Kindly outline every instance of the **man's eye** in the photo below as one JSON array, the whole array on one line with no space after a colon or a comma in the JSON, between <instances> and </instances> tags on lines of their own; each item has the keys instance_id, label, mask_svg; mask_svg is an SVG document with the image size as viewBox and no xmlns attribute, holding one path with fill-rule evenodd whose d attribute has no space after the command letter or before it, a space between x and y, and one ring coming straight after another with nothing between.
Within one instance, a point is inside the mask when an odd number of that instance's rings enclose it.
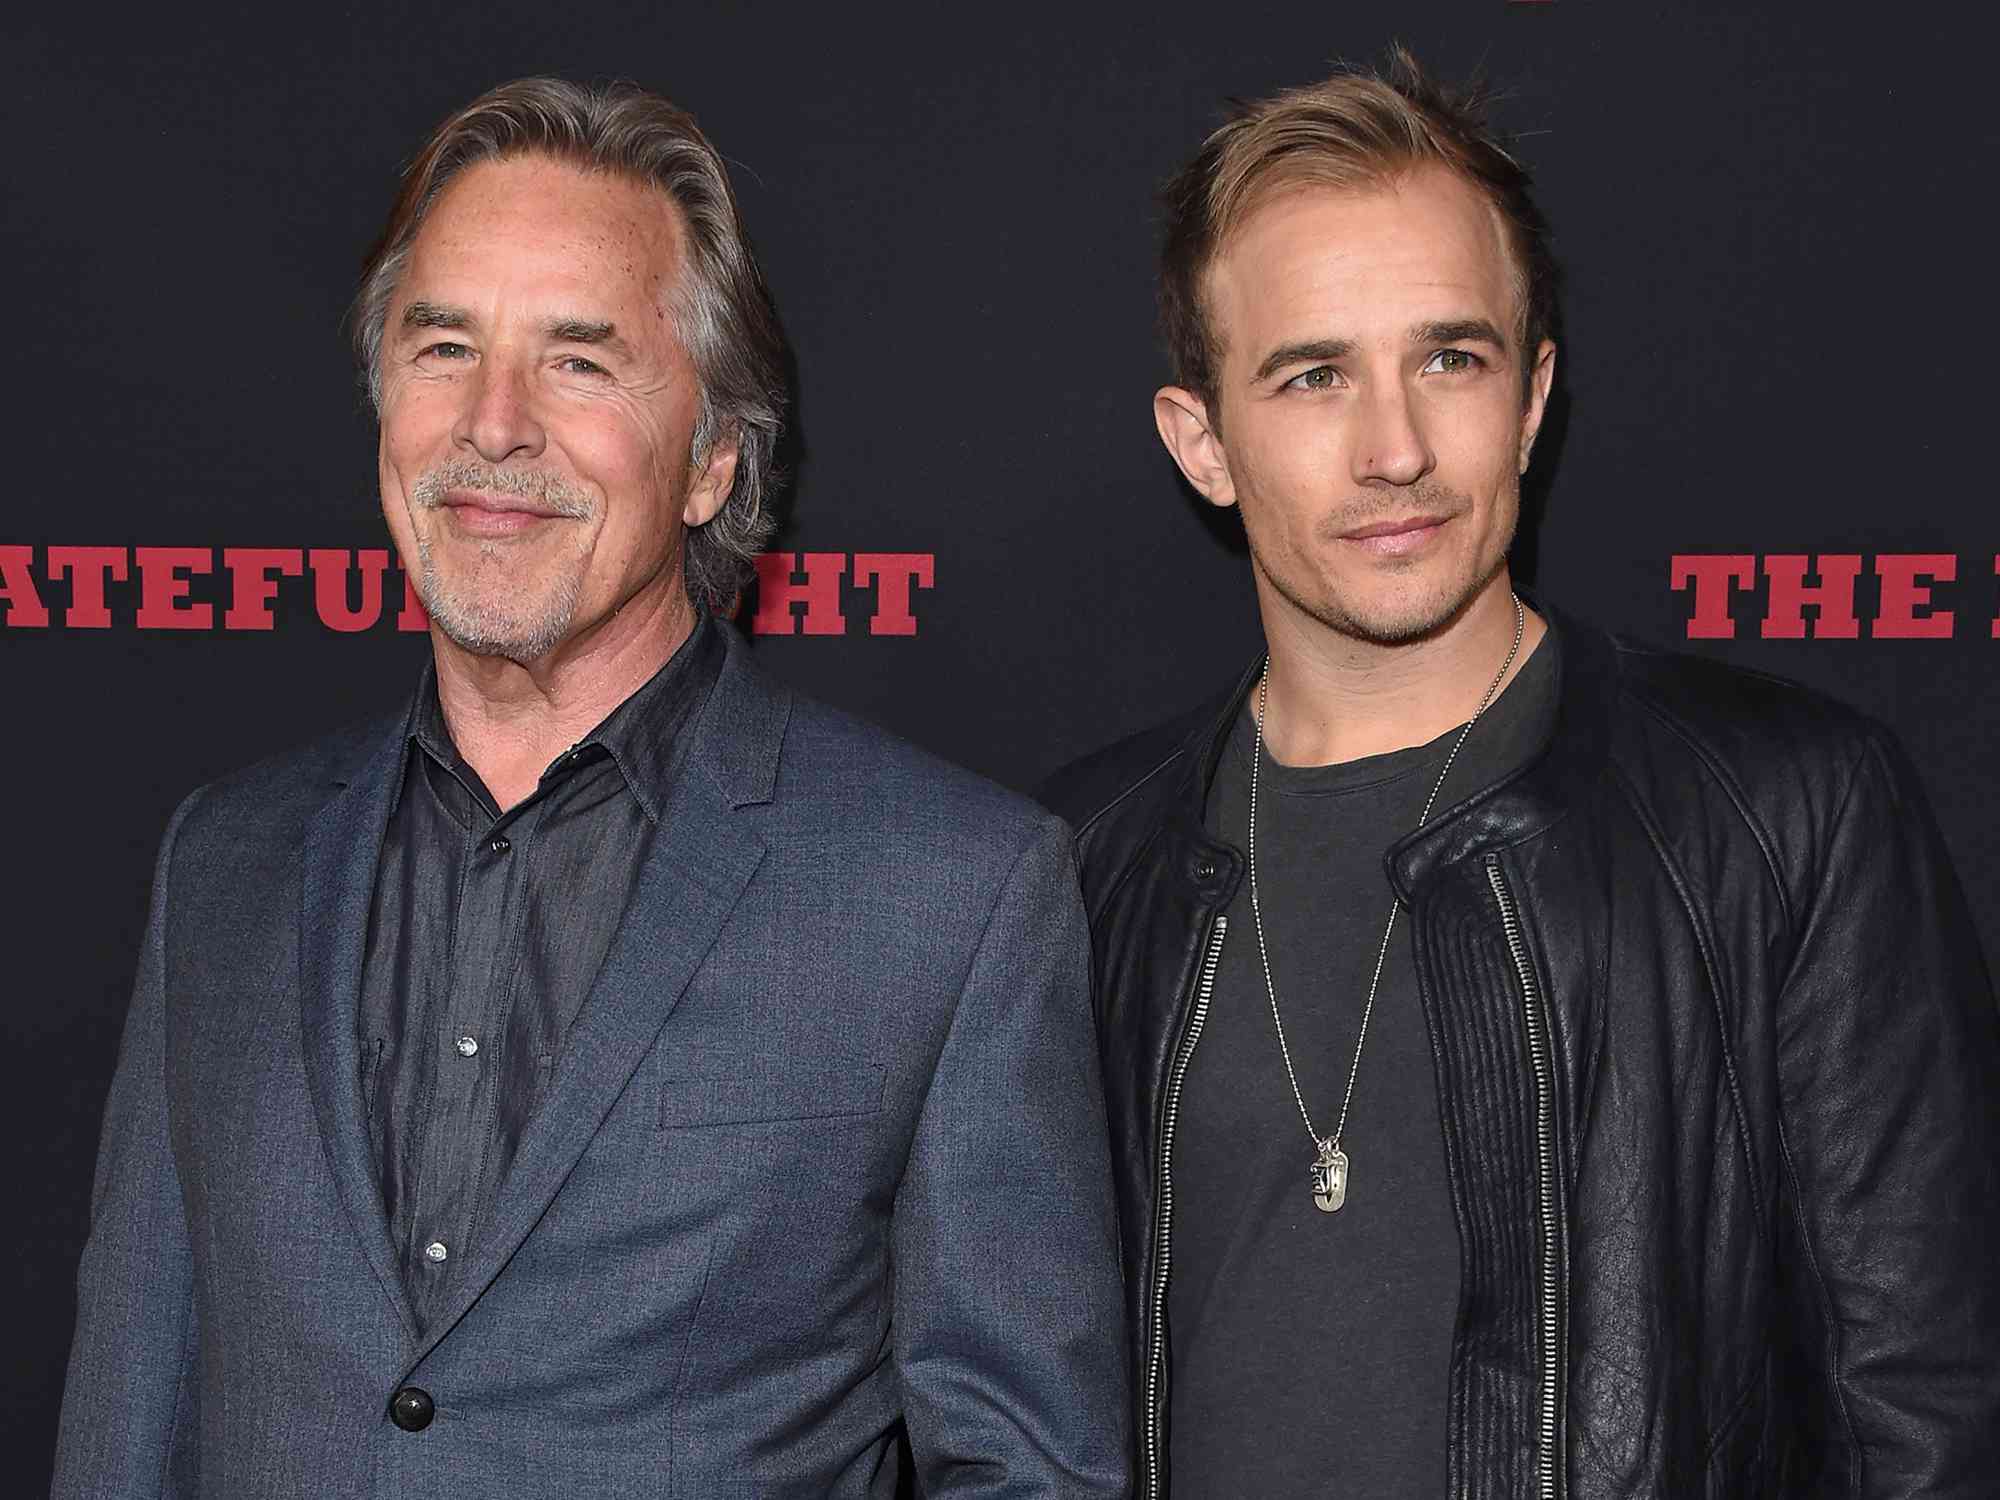
<instances>
[{"instance_id":1,"label":"man's eye","mask_svg":"<svg viewBox=\"0 0 2000 1500\"><path fill-rule=\"evenodd\" d=\"M1482 362L1479 357L1468 351L1456 349L1446 349L1434 354L1426 367L1426 372L1450 374L1465 373L1478 369Z\"/></svg>"},{"instance_id":2,"label":"man's eye","mask_svg":"<svg viewBox=\"0 0 2000 1500\"><path fill-rule=\"evenodd\" d=\"M468 356L470 352L467 347L459 343L448 341L441 341L422 350L419 357L433 357L450 360L462 359Z\"/></svg>"},{"instance_id":3,"label":"man's eye","mask_svg":"<svg viewBox=\"0 0 2000 1500\"><path fill-rule=\"evenodd\" d=\"M1310 390L1323 390L1333 388L1338 382L1338 373L1333 367L1324 365L1311 368L1292 378L1288 383L1291 387Z\"/></svg>"},{"instance_id":4,"label":"man's eye","mask_svg":"<svg viewBox=\"0 0 2000 1500\"><path fill-rule=\"evenodd\" d=\"M581 356L566 356L560 362L560 367L568 373L595 375L606 374L604 368L593 361Z\"/></svg>"}]
</instances>

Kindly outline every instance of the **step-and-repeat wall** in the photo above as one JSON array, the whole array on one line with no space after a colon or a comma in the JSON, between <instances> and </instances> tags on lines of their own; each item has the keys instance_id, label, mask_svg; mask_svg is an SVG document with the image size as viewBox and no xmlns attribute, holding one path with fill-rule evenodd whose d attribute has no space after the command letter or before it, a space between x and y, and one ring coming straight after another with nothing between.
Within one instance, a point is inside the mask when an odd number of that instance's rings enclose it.
<instances>
[{"instance_id":1,"label":"step-and-repeat wall","mask_svg":"<svg viewBox=\"0 0 2000 1500\"><path fill-rule=\"evenodd\" d=\"M1889 7L1735 7L1545 0L1025 8L488 4L67 12L0 23L5 389L7 502L0 516L0 784L6 787L3 1046L11 1352L1 1470L36 1487L49 1459L98 1128L160 831L175 801L202 781L404 697L426 645L374 503L374 433L342 341L342 315L403 163L438 117L496 81L531 72L634 78L691 106L730 159L798 359L792 516L737 617L777 674L1017 787L1085 748L1184 706L1242 667L1258 645L1240 528L1194 501L1154 439L1148 401L1164 370L1151 319L1156 186L1217 120L1222 101L1304 81L1400 37L1441 74L1486 73L1539 181L1569 276L1561 384L1516 562L1542 599L1636 635L1807 680L1892 722L1926 775L1989 946L2000 954L1992 664L2000 658L2000 540L1985 477L2000 375L1988 329L1995 19L1935 0Z\"/></svg>"}]
</instances>

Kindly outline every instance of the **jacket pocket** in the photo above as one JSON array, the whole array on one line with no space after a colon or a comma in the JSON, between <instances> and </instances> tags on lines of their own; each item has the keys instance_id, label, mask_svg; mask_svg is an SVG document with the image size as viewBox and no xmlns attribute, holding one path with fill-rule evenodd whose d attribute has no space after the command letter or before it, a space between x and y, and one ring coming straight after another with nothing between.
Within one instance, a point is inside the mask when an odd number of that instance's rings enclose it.
<instances>
[{"instance_id":1,"label":"jacket pocket","mask_svg":"<svg viewBox=\"0 0 2000 1500\"><path fill-rule=\"evenodd\" d=\"M884 1079L877 1069L854 1069L835 1072L774 1074L747 1073L727 1076L664 1076L659 1081L659 1129L680 1129L865 1115L880 1110Z\"/></svg>"}]
</instances>

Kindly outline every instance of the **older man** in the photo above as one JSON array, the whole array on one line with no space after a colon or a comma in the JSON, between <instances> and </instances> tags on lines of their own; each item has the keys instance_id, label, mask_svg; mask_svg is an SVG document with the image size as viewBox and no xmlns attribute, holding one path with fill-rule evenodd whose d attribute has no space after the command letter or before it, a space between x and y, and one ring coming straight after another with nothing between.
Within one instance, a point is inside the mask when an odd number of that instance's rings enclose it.
<instances>
[{"instance_id":1,"label":"older man","mask_svg":"<svg viewBox=\"0 0 2000 1500\"><path fill-rule=\"evenodd\" d=\"M134 1001L108 1106L57 1463L57 1496L890 1495L899 1483L900 1428L929 1495L1121 1495L1127 1479L1115 1218L1087 998L1088 948L1066 838L1052 818L769 682L718 621L760 540L782 397L779 333L718 156L682 111L642 92L532 79L498 88L445 122L415 162L364 280L355 326L380 418L380 493L392 533L430 613L434 660L404 712L205 787L182 804L165 838Z\"/></svg>"},{"instance_id":2,"label":"older man","mask_svg":"<svg viewBox=\"0 0 2000 1500\"><path fill-rule=\"evenodd\" d=\"M1176 379L1154 398L1160 436L1199 495L1241 512L1268 652L1207 705L1075 767L1050 794L1076 822L1094 931L1137 1348L1145 1496L1991 1496L2000 1470L2000 1029L1977 941L1905 758L1879 726L1790 686L1624 645L1517 597L1506 564L1520 493L1555 374L1552 260L1527 176L1467 107L1401 57L1388 78L1353 71L1240 109L1170 186L1161 297Z\"/></svg>"}]
</instances>

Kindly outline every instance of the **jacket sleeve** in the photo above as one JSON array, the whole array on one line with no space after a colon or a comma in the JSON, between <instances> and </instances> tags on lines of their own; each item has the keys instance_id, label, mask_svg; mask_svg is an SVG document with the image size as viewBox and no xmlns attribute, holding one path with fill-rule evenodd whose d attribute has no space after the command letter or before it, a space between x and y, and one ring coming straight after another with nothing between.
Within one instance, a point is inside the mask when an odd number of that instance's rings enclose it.
<instances>
[{"instance_id":1,"label":"jacket sleeve","mask_svg":"<svg viewBox=\"0 0 2000 1500\"><path fill-rule=\"evenodd\" d=\"M1989 1496L2000 1469L2000 1275L2000 1020L1972 921L1911 767L1884 734L1866 745L1823 847L1794 930L1799 934L1780 996L1777 1039L1784 1180L1792 1202L1780 1205L1781 1252L1799 1313L1795 1337L1801 1367L1813 1372L1801 1411L1814 1493L1847 1496Z\"/></svg>"},{"instance_id":2,"label":"jacket sleeve","mask_svg":"<svg viewBox=\"0 0 2000 1500\"><path fill-rule=\"evenodd\" d=\"M193 1397L195 1350L192 1258L181 1190L169 1140L165 1063L164 933L174 844L193 797L174 815L156 864L150 912L133 995L107 1103L93 1188L91 1224L79 1267L77 1317L62 1408L52 1490L52 1500L151 1500L195 1494L196 1415Z\"/></svg>"},{"instance_id":3,"label":"jacket sleeve","mask_svg":"<svg viewBox=\"0 0 2000 1500\"><path fill-rule=\"evenodd\" d=\"M1122 1497L1129 1493L1128 1413L1115 1208L1090 998L1088 939L1067 832L1053 818L1042 821L1010 872L977 947L929 1088L895 1209L893 1339L921 1492L931 1497Z\"/></svg>"}]
</instances>

